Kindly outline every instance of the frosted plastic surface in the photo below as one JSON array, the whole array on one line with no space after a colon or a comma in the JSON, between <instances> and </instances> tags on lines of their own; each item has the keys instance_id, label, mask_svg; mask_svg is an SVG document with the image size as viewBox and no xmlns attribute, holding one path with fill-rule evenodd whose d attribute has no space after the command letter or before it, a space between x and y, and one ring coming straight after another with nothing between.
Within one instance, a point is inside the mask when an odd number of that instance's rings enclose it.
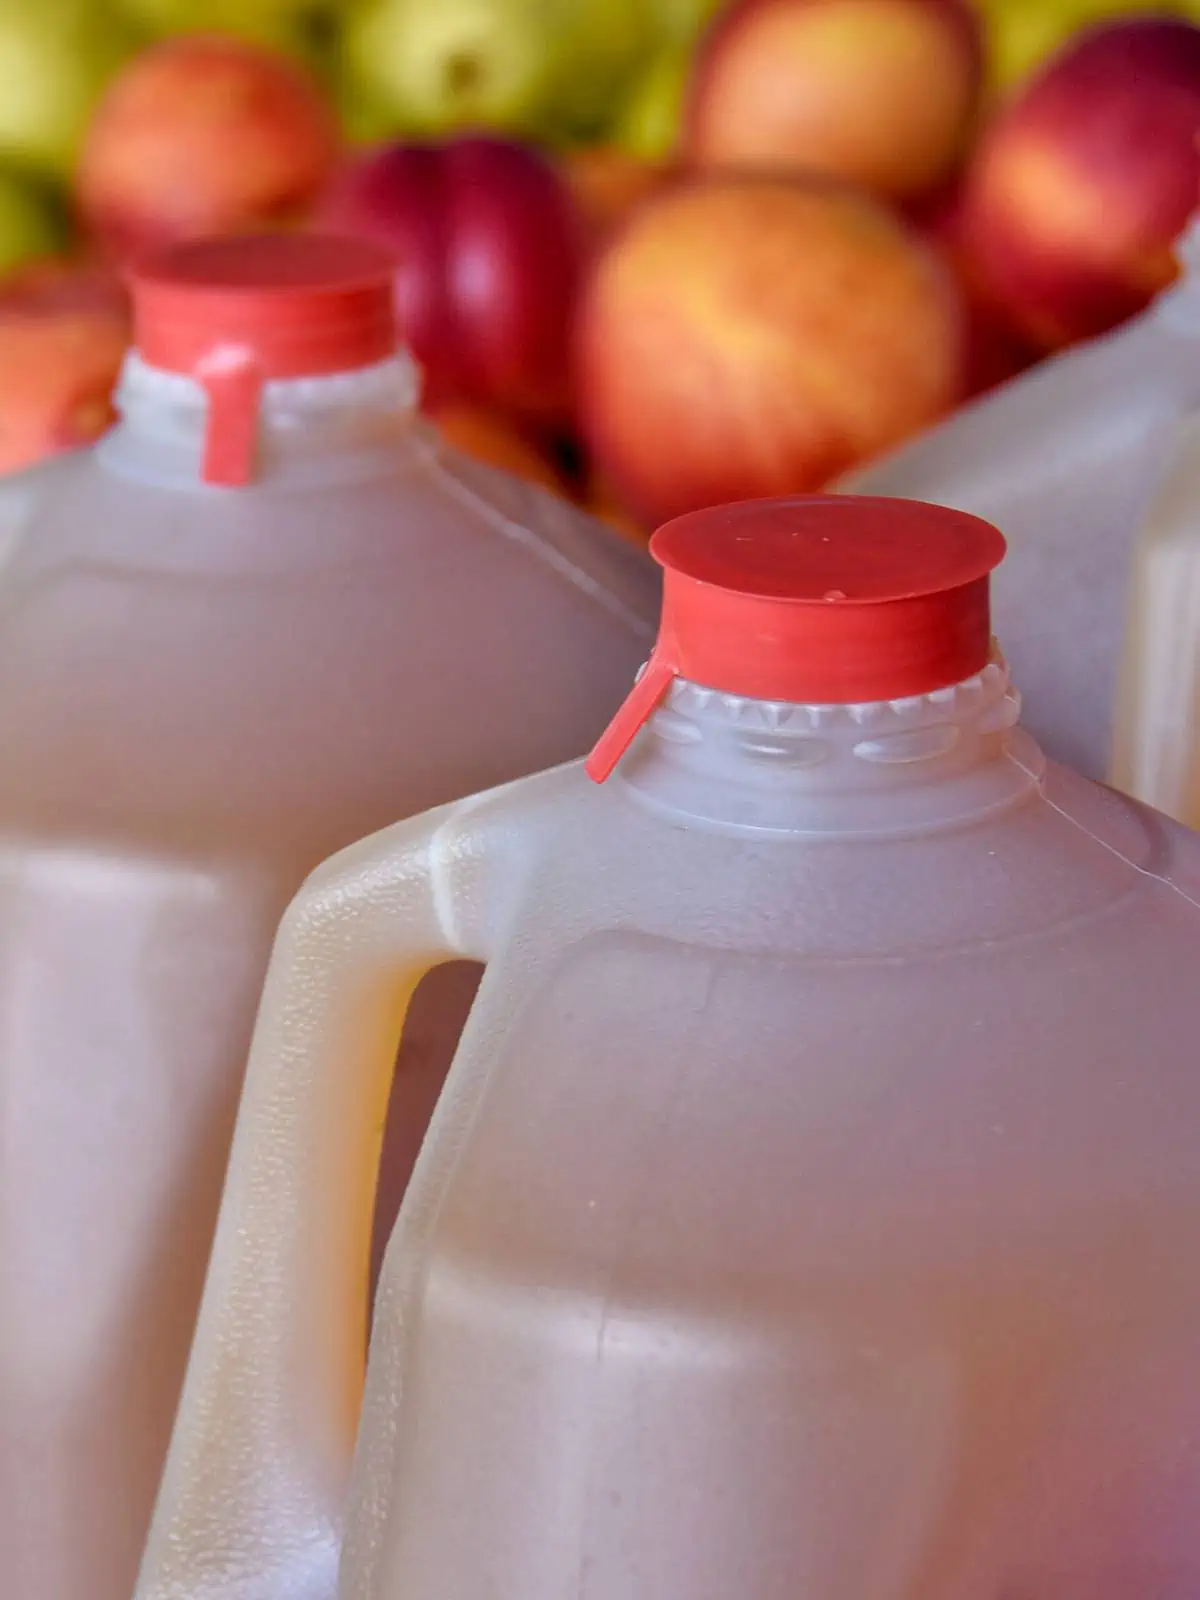
<instances>
[{"instance_id":1,"label":"frosted plastic surface","mask_svg":"<svg viewBox=\"0 0 1200 1600\"><path fill-rule=\"evenodd\" d=\"M1175 431L1172 458L1159 488L1152 498L1137 539L1125 632L1125 646L1114 743L1113 782L1193 828L1200 827L1200 461L1200 409L1188 412Z\"/></svg>"},{"instance_id":2,"label":"frosted plastic surface","mask_svg":"<svg viewBox=\"0 0 1200 1600\"><path fill-rule=\"evenodd\" d=\"M0 474L0 569L6 563L30 519L33 509L49 483L62 472L65 458L56 456L16 473Z\"/></svg>"},{"instance_id":3,"label":"frosted plastic surface","mask_svg":"<svg viewBox=\"0 0 1200 1600\"><path fill-rule=\"evenodd\" d=\"M151 372L132 361L123 389L125 423L97 451L63 460L43 480L0 581L0 1355L0 1591L10 1600L130 1600L184 1369L261 981L279 917L307 873L330 852L386 822L582 752L604 724L649 648L658 588L648 560L566 505L449 452L406 408L412 384L401 362L354 377L267 386L259 481L237 492L198 484L203 402L189 381ZM418 1019L399 1074L401 1104L431 1103L467 1000L461 976ZM420 1131L398 1126L388 1183L397 1193Z\"/></svg>"},{"instance_id":4,"label":"frosted plastic surface","mask_svg":"<svg viewBox=\"0 0 1200 1600\"><path fill-rule=\"evenodd\" d=\"M1200 1590L1200 1422L1199 1081L1200 841L1162 818L1050 764L1015 723L1018 703L999 664L957 689L882 706L809 708L736 700L680 682L603 788L571 765L377 834L321 867L285 916L265 988L201 1323L137 1600L1131 1600L1188 1600ZM377 1121L407 995L429 964L464 954L489 964L386 1256L363 1397L361 1304Z\"/></svg>"},{"instance_id":5,"label":"frosted plastic surface","mask_svg":"<svg viewBox=\"0 0 1200 1600\"><path fill-rule=\"evenodd\" d=\"M1171 456L1176 423L1200 403L1200 223L1193 224L1181 247L1185 276L1149 310L1110 335L1066 351L970 405L933 430L841 481L838 487L851 492L912 497L972 512L998 524L1009 540L1010 554L993 581L994 616L1014 671L1030 701L1030 729L1051 754L1095 778L1109 777L1129 589L1137 529Z\"/></svg>"}]
</instances>

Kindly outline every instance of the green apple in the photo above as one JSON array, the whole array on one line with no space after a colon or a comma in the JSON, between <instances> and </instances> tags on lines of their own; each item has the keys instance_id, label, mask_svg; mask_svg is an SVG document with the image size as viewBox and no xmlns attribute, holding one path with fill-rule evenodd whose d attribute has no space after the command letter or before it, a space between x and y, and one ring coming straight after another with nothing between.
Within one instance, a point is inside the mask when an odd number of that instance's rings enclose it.
<instances>
[{"instance_id":1,"label":"green apple","mask_svg":"<svg viewBox=\"0 0 1200 1600\"><path fill-rule=\"evenodd\" d=\"M134 46L130 33L105 10L102 0L2 0L0 16L0 158L55 177L68 175L92 110L107 81Z\"/></svg>"},{"instance_id":2,"label":"green apple","mask_svg":"<svg viewBox=\"0 0 1200 1600\"><path fill-rule=\"evenodd\" d=\"M1078 29L1079 24L1071 3L1045 4L1035 0L1008 0L1000 5L993 3L985 7L989 76L993 88L1003 93L1017 86Z\"/></svg>"},{"instance_id":3,"label":"green apple","mask_svg":"<svg viewBox=\"0 0 1200 1600\"><path fill-rule=\"evenodd\" d=\"M348 146L367 148L402 137L411 130L406 129L393 111L380 101L360 83L341 73L334 80L333 93L340 128Z\"/></svg>"},{"instance_id":4,"label":"green apple","mask_svg":"<svg viewBox=\"0 0 1200 1600\"><path fill-rule=\"evenodd\" d=\"M442 0L431 6L427 0L368 0L348 17L341 44L348 85L359 85L369 99L392 114L400 131L433 136L471 125L513 132L530 132L551 103L554 63L552 51L540 25L535 0Z\"/></svg>"},{"instance_id":5,"label":"green apple","mask_svg":"<svg viewBox=\"0 0 1200 1600\"><path fill-rule=\"evenodd\" d=\"M284 34L298 23L303 23L316 12L330 10L330 4L312 0L120 0L120 8L129 17L150 31L161 34L214 28L220 31L239 31L245 36L267 41Z\"/></svg>"},{"instance_id":6,"label":"green apple","mask_svg":"<svg viewBox=\"0 0 1200 1600\"><path fill-rule=\"evenodd\" d=\"M692 66L692 52L675 45L658 53L635 83L614 128L613 141L634 156L649 162L666 162L675 154L680 134L684 104Z\"/></svg>"},{"instance_id":7,"label":"green apple","mask_svg":"<svg viewBox=\"0 0 1200 1600\"><path fill-rule=\"evenodd\" d=\"M0 275L6 275L31 262L55 255L64 248L66 232L61 215L44 192L39 187L12 173L0 173Z\"/></svg>"},{"instance_id":8,"label":"green apple","mask_svg":"<svg viewBox=\"0 0 1200 1600\"><path fill-rule=\"evenodd\" d=\"M311 8L299 7L290 0L270 0L251 5L247 0L119 0L123 15L149 37L158 38L189 32L210 32L222 33L273 49L314 66L315 49L311 23Z\"/></svg>"},{"instance_id":9,"label":"green apple","mask_svg":"<svg viewBox=\"0 0 1200 1600\"><path fill-rule=\"evenodd\" d=\"M473 126L518 136L543 137L589 130L603 117L653 31L644 0L369 0L348 14L340 42L347 93L358 87L378 109L390 112L397 131L434 136Z\"/></svg>"},{"instance_id":10,"label":"green apple","mask_svg":"<svg viewBox=\"0 0 1200 1600\"><path fill-rule=\"evenodd\" d=\"M556 55L554 117L568 136L591 138L606 134L615 107L621 105L641 67L660 42L660 27L648 0L571 0L561 8Z\"/></svg>"},{"instance_id":11,"label":"green apple","mask_svg":"<svg viewBox=\"0 0 1200 1600\"><path fill-rule=\"evenodd\" d=\"M683 44L692 44L718 13L727 7L731 0L652 0L651 8L655 14L660 31L665 38Z\"/></svg>"},{"instance_id":12,"label":"green apple","mask_svg":"<svg viewBox=\"0 0 1200 1600\"><path fill-rule=\"evenodd\" d=\"M985 19L991 87L1002 94L1016 88L1077 33L1090 25L1141 11L1150 11L1191 15L1200 19L1200 0L976 0Z\"/></svg>"}]
</instances>

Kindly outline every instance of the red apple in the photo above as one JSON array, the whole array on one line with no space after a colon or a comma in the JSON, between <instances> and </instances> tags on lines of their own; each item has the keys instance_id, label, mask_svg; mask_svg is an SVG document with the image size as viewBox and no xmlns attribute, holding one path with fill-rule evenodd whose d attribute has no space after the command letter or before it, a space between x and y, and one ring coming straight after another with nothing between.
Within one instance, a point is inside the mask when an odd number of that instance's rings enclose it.
<instances>
[{"instance_id":1,"label":"red apple","mask_svg":"<svg viewBox=\"0 0 1200 1600\"><path fill-rule=\"evenodd\" d=\"M0 473L19 470L60 451L89 443L105 431L113 419L112 392L126 348L129 328L125 297L117 280L97 271L41 268L0 285Z\"/></svg>"},{"instance_id":2,"label":"red apple","mask_svg":"<svg viewBox=\"0 0 1200 1600\"><path fill-rule=\"evenodd\" d=\"M1181 19L1151 14L1100 26L1079 37L995 117L967 181L962 235L972 271L1022 332L1046 349L1103 332L1142 307L1173 278L1177 270L1172 247L1196 205L1200 187L1200 29Z\"/></svg>"},{"instance_id":3,"label":"red apple","mask_svg":"<svg viewBox=\"0 0 1200 1600\"><path fill-rule=\"evenodd\" d=\"M934 250L940 255L959 284L964 310L964 344L960 399L970 400L1026 370L1042 353L1036 344L1016 331L985 285L980 282L972 267L963 243L962 187L956 184L910 210L909 218Z\"/></svg>"},{"instance_id":4,"label":"red apple","mask_svg":"<svg viewBox=\"0 0 1200 1600\"><path fill-rule=\"evenodd\" d=\"M993 307L973 297L967 289L964 293L964 351L960 398L964 401L976 398L1025 371L1040 359L1042 352L1010 327Z\"/></svg>"},{"instance_id":5,"label":"red apple","mask_svg":"<svg viewBox=\"0 0 1200 1600\"><path fill-rule=\"evenodd\" d=\"M845 178L889 197L907 197L932 188L962 159L983 84L979 18L965 0L740 0L710 31L700 53L687 112L686 149L701 168L784 167Z\"/></svg>"},{"instance_id":6,"label":"red apple","mask_svg":"<svg viewBox=\"0 0 1200 1600\"><path fill-rule=\"evenodd\" d=\"M478 460L565 496L567 492L563 477L545 450L522 430L501 416L480 407L458 404L449 404L430 408L431 418L445 439L455 447Z\"/></svg>"},{"instance_id":7,"label":"red apple","mask_svg":"<svg viewBox=\"0 0 1200 1600\"><path fill-rule=\"evenodd\" d=\"M220 36L185 36L164 41L139 55L115 78L102 100L86 137L77 179L77 201L84 219L111 251L124 256L186 237L232 232L294 220L305 211L332 171L338 144L334 115L316 85L296 63L247 42Z\"/></svg>"},{"instance_id":8,"label":"red apple","mask_svg":"<svg viewBox=\"0 0 1200 1600\"><path fill-rule=\"evenodd\" d=\"M536 418L556 417L570 409L569 334L586 247L585 229L568 185L546 158L518 143L472 136L439 145L386 147L345 168L318 209L321 225L374 240L390 248L398 258L397 305L403 333L423 368L432 399L463 398Z\"/></svg>"},{"instance_id":9,"label":"red apple","mask_svg":"<svg viewBox=\"0 0 1200 1600\"><path fill-rule=\"evenodd\" d=\"M927 246L886 208L860 192L813 179L733 176L688 182L645 204L601 258L582 304L579 334L582 415L593 458L629 508L648 523L721 501L817 489L845 469L932 421L954 400L960 381L960 313L953 281Z\"/></svg>"}]
</instances>

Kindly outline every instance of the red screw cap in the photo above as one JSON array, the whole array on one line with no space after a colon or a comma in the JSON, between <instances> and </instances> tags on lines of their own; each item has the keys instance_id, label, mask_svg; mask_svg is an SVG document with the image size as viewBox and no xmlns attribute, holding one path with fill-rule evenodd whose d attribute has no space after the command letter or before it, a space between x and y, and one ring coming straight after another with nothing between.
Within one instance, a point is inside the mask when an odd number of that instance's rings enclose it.
<instances>
[{"instance_id":1,"label":"red screw cap","mask_svg":"<svg viewBox=\"0 0 1200 1600\"><path fill-rule=\"evenodd\" d=\"M386 252L365 242L318 235L284 234L212 239L178 245L147 259L132 273L135 348L150 365L196 378L209 393L210 411L203 475L211 483L242 484L250 479L261 386L270 379L325 375L360 368L388 358L398 348L393 299L394 262Z\"/></svg>"},{"instance_id":2,"label":"red screw cap","mask_svg":"<svg viewBox=\"0 0 1200 1600\"><path fill-rule=\"evenodd\" d=\"M991 643L988 576L1005 556L1005 540L992 525L968 514L914 501L848 496L821 496L744 502L682 516L661 527L650 542L651 553L664 569L663 609L657 644L644 673L585 764L590 777L602 783L677 676L722 692L753 698L816 704L849 704L918 695L965 680L988 664Z\"/></svg>"}]
</instances>

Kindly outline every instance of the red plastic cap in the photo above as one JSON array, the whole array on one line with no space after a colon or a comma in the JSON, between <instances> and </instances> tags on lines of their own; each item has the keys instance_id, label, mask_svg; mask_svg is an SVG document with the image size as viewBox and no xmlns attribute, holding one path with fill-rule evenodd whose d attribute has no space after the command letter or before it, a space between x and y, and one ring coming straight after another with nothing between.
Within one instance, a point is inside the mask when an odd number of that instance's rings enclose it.
<instances>
[{"instance_id":1,"label":"red plastic cap","mask_svg":"<svg viewBox=\"0 0 1200 1600\"><path fill-rule=\"evenodd\" d=\"M394 262L388 252L362 241L312 234L281 234L214 239L177 245L144 261L132 274L135 348L151 366L196 377L209 392L211 414L204 475L208 482L241 483L249 478L261 384L271 379L326 375L365 367L394 355L398 344L393 301Z\"/></svg>"},{"instance_id":2,"label":"red plastic cap","mask_svg":"<svg viewBox=\"0 0 1200 1600\"><path fill-rule=\"evenodd\" d=\"M387 252L364 242L320 235L284 234L213 239L177 245L143 262L132 274L135 346L148 364L191 375L221 345L236 344L251 353L266 379L325 374L362 367L387 358L397 346L392 290L395 264Z\"/></svg>"},{"instance_id":3,"label":"red plastic cap","mask_svg":"<svg viewBox=\"0 0 1200 1600\"><path fill-rule=\"evenodd\" d=\"M1004 557L1006 542L994 526L969 514L912 501L848 496L825 496L745 502L691 514L665 524L651 540L651 553L665 570L660 633L648 667L586 763L593 779L603 782L677 676L726 693L760 699L813 704L862 703L918 695L962 681L987 665L991 647L988 576Z\"/></svg>"}]
</instances>

